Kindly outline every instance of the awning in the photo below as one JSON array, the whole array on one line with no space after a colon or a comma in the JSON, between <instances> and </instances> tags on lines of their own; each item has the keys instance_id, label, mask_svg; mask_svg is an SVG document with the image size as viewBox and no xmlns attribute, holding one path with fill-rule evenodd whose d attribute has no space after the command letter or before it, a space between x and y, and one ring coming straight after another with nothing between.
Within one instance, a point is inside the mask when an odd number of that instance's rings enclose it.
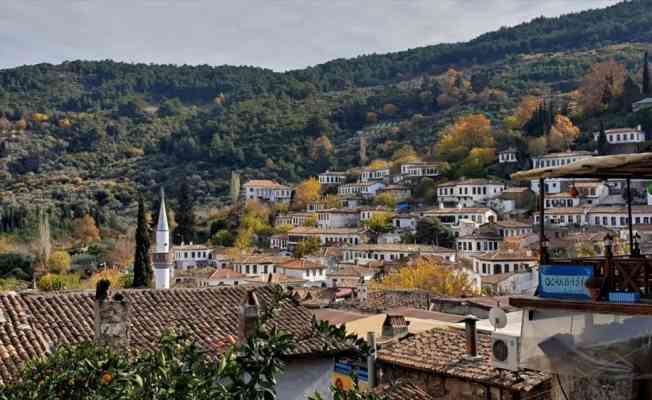
<instances>
[{"instance_id":1,"label":"awning","mask_svg":"<svg viewBox=\"0 0 652 400\"><path fill-rule=\"evenodd\" d=\"M594 178L607 179L611 178L618 179L639 179L652 178L652 153L642 153L638 154L626 154L585 158L570 164L558 167L551 167L541 168L518 172L511 175L511 179L515 181L537 180L543 178Z\"/></svg>"}]
</instances>

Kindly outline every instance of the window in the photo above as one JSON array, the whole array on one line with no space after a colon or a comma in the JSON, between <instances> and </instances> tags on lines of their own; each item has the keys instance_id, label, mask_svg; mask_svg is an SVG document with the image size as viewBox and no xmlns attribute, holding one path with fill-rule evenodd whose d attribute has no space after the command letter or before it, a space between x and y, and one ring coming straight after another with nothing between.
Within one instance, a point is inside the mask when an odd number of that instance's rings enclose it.
<instances>
[{"instance_id":1,"label":"window","mask_svg":"<svg viewBox=\"0 0 652 400\"><path fill-rule=\"evenodd\" d=\"M258 268L257 268L258 266L257 265L253 265L253 273L256 274L258 273Z\"/></svg>"},{"instance_id":2,"label":"window","mask_svg":"<svg viewBox=\"0 0 652 400\"><path fill-rule=\"evenodd\" d=\"M494 274L501 274L502 272L502 268L501 264L495 264L493 270L494 268Z\"/></svg>"},{"instance_id":3,"label":"window","mask_svg":"<svg viewBox=\"0 0 652 400\"><path fill-rule=\"evenodd\" d=\"M250 266L248 265L246 265L246 274L249 274L250 272Z\"/></svg>"},{"instance_id":4,"label":"window","mask_svg":"<svg viewBox=\"0 0 652 400\"><path fill-rule=\"evenodd\" d=\"M611 217L611 224L612 226L616 226L617 224L617 218L615 217Z\"/></svg>"}]
</instances>

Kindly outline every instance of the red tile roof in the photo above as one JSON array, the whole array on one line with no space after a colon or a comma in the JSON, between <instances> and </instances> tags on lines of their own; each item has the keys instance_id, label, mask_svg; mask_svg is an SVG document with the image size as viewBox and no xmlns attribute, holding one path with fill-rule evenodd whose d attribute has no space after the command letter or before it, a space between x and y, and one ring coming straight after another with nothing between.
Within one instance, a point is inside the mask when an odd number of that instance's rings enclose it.
<instances>
[{"instance_id":1,"label":"red tile roof","mask_svg":"<svg viewBox=\"0 0 652 400\"><path fill-rule=\"evenodd\" d=\"M130 305L130 346L133 351L155 351L159 337L167 330L173 329L187 333L195 340L200 348L217 357L225 350L224 341L230 337L238 337L238 309L247 292L246 288L238 287L216 288L153 290L120 290ZM76 344L94 339L94 294L89 292L56 294L0 294L0 310L7 320L0 323L0 385L14 379L22 365L27 361L47 354L52 347L65 344ZM292 302L284 302L272 323L295 337L298 346L287 355L317 354L324 353L324 346L337 350L343 346L315 332L312 322L312 316L308 310ZM271 288L267 286L254 289L262 304L271 300Z\"/></svg>"},{"instance_id":2,"label":"red tile roof","mask_svg":"<svg viewBox=\"0 0 652 400\"><path fill-rule=\"evenodd\" d=\"M385 400L434 400L435 398L431 396L422 388L411 382L397 382L399 381L388 384L383 384L374 389L374 393L381 396Z\"/></svg>"},{"instance_id":3,"label":"red tile roof","mask_svg":"<svg viewBox=\"0 0 652 400\"><path fill-rule=\"evenodd\" d=\"M234 279L246 277L246 275L232 270L233 269L225 268L224 269L220 269L216 270L210 275L208 279L211 280Z\"/></svg>"},{"instance_id":4,"label":"red tile roof","mask_svg":"<svg viewBox=\"0 0 652 400\"><path fill-rule=\"evenodd\" d=\"M464 330L453 328L448 329L436 328L429 331L421 333L396 343L389 344L378 351L378 358L382 363L397 365L404 368L413 369L430 372L436 375L450 376L469 381L484 383L508 389L527 392L550 379L548 375L540 372L526 370L522 370L517 373L493 368L491 361L491 335L483 332L477 331L479 360L466 358L466 336Z\"/></svg>"}]
</instances>

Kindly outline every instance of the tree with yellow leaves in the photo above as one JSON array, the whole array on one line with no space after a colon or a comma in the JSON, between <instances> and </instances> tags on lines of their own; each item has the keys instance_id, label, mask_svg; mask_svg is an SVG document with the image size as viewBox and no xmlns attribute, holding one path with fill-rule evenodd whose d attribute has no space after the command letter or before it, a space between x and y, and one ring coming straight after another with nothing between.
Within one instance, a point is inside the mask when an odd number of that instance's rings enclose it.
<instances>
[{"instance_id":1,"label":"tree with yellow leaves","mask_svg":"<svg viewBox=\"0 0 652 400\"><path fill-rule=\"evenodd\" d=\"M82 246L85 247L92 242L100 240L100 232L96 225L95 221L90 215L86 214L84 217L77 219L73 221L74 228L73 233L73 237L78 240L79 240Z\"/></svg>"},{"instance_id":2,"label":"tree with yellow leaves","mask_svg":"<svg viewBox=\"0 0 652 400\"><path fill-rule=\"evenodd\" d=\"M321 186L317 178L312 177L304 181L296 187L295 191L295 195L293 205L294 209L305 209L308 203L316 201L320 199Z\"/></svg>"},{"instance_id":3,"label":"tree with yellow leaves","mask_svg":"<svg viewBox=\"0 0 652 400\"><path fill-rule=\"evenodd\" d=\"M542 99L537 97L531 96L524 96L521 100L515 111L513 117L509 118L509 117L505 119L506 124L509 129L519 129L523 127L532 117L535 111L540 107L542 103Z\"/></svg>"},{"instance_id":4,"label":"tree with yellow leaves","mask_svg":"<svg viewBox=\"0 0 652 400\"><path fill-rule=\"evenodd\" d=\"M473 294L473 287L468 275L464 271L451 264L447 264L436 257L419 257L408 265L404 266L397 271L385 276L382 281L378 286L386 289L415 289L427 291L436 296L448 296L457 297L465 295Z\"/></svg>"},{"instance_id":5,"label":"tree with yellow leaves","mask_svg":"<svg viewBox=\"0 0 652 400\"><path fill-rule=\"evenodd\" d=\"M13 252L15 250L15 246L6 238L4 237L0 237L0 254Z\"/></svg>"},{"instance_id":6,"label":"tree with yellow leaves","mask_svg":"<svg viewBox=\"0 0 652 400\"><path fill-rule=\"evenodd\" d=\"M558 151L567 151L570 147L580 135L580 129L574 125L572 121L566 116L559 114L555 116L555 120L549 134L548 147L549 150Z\"/></svg>"},{"instance_id":7,"label":"tree with yellow leaves","mask_svg":"<svg viewBox=\"0 0 652 400\"><path fill-rule=\"evenodd\" d=\"M333 150L333 146L330 140L327 136L322 135L314 140L311 145L310 154L311 159L317 160L321 157L327 156L331 154Z\"/></svg>"},{"instance_id":8,"label":"tree with yellow leaves","mask_svg":"<svg viewBox=\"0 0 652 400\"><path fill-rule=\"evenodd\" d=\"M622 94L626 77L626 71L624 66L612 60L593 65L590 72L585 76L579 90L580 95L578 100L581 108L584 113L590 115L601 111L608 106L612 99L617 97Z\"/></svg>"},{"instance_id":9,"label":"tree with yellow leaves","mask_svg":"<svg viewBox=\"0 0 652 400\"><path fill-rule=\"evenodd\" d=\"M495 148L472 148L469 154L463 161L461 167L461 175L468 177L478 177L482 176L486 167L496 162L496 152Z\"/></svg>"},{"instance_id":10,"label":"tree with yellow leaves","mask_svg":"<svg viewBox=\"0 0 652 400\"><path fill-rule=\"evenodd\" d=\"M389 163L387 161L380 159L376 159L371 162L367 167L369 169L374 170L378 170L385 169L389 167Z\"/></svg>"},{"instance_id":11,"label":"tree with yellow leaves","mask_svg":"<svg viewBox=\"0 0 652 400\"><path fill-rule=\"evenodd\" d=\"M52 253L48 260L48 268L49 272L57 274L63 274L69 271L71 264L72 259L70 255L66 251L60 250Z\"/></svg>"},{"instance_id":12,"label":"tree with yellow leaves","mask_svg":"<svg viewBox=\"0 0 652 400\"><path fill-rule=\"evenodd\" d=\"M453 125L448 127L443 131L437 144L436 151L439 157L448 161L458 161L462 160L475 148L491 148L495 147L495 142L491 132L491 124L488 118L481 114L473 114L458 118Z\"/></svg>"}]
</instances>

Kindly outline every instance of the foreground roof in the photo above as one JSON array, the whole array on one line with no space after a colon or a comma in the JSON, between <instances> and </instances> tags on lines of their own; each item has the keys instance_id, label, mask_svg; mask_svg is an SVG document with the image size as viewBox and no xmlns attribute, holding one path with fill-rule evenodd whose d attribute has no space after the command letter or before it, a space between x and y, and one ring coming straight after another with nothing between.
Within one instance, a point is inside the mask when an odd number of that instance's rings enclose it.
<instances>
[{"instance_id":1,"label":"foreground roof","mask_svg":"<svg viewBox=\"0 0 652 400\"><path fill-rule=\"evenodd\" d=\"M399 381L388 384L384 384L380 385L374 389L374 393L379 395L386 400L433 400L436 398L429 395L425 390L425 389L409 381Z\"/></svg>"},{"instance_id":2,"label":"foreground roof","mask_svg":"<svg viewBox=\"0 0 652 400\"><path fill-rule=\"evenodd\" d=\"M229 337L238 338L239 306L247 294L248 289L240 287L151 290L125 290L119 291L130 304L130 346L132 351L156 351L159 337L165 332L172 329L189 334L201 349L215 356L225 351L224 343ZM94 293L86 292L56 294L0 294L0 309L6 321L0 323L0 385L7 383L16 377L22 365L29 360L46 355L53 348L60 345L72 345L94 340ZM297 345L287 356L325 353L324 348L343 349L345 347L315 332L310 311L288 300L282 304L272 324L296 338ZM272 294L271 287L267 286L254 289L260 301L264 304L270 301Z\"/></svg>"},{"instance_id":3,"label":"foreground roof","mask_svg":"<svg viewBox=\"0 0 652 400\"><path fill-rule=\"evenodd\" d=\"M525 370L514 372L495 369L491 363L491 335L482 331L477 332L478 347L477 349L480 359L476 360L466 358L466 336L463 330L455 328L436 328L431 330L389 345L379 350L378 359L387 364L393 364L403 367L471 381L485 383L507 389L527 392L550 379L548 375L540 372Z\"/></svg>"},{"instance_id":4,"label":"foreground roof","mask_svg":"<svg viewBox=\"0 0 652 400\"><path fill-rule=\"evenodd\" d=\"M639 179L652 177L652 153L642 153L638 154L625 154L585 158L564 166L541 168L518 172L511 176L512 180L519 181L546 178L632 178Z\"/></svg>"}]
</instances>

